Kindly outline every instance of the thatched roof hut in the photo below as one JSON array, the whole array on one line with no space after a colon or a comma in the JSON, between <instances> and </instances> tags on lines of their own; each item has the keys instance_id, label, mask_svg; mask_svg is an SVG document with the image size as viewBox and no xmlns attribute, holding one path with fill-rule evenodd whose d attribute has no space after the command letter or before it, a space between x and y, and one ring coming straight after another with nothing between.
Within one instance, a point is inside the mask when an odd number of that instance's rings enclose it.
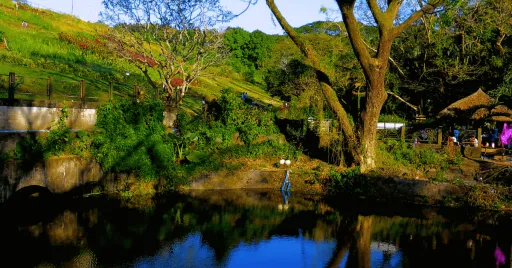
<instances>
[{"instance_id":1,"label":"thatched roof hut","mask_svg":"<svg viewBox=\"0 0 512 268\"><path fill-rule=\"evenodd\" d=\"M481 120L487 118L487 117L490 113L488 109L486 108L481 108L477 110L471 117L472 120Z\"/></svg>"},{"instance_id":2,"label":"thatched roof hut","mask_svg":"<svg viewBox=\"0 0 512 268\"><path fill-rule=\"evenodd\" d=\"M505 116L501 115L499 116L493 116L489 118L491 120L497 122L505 122L509 123L512 122L512 117L508 116Z\"/></svg>"},{"instance_id":3,"label":"thatched roof hut","mask_svg":"<svg viewBox=\"0 0 512 268\"><path fill-rule=\"evenodd\" d=\"M494 115L501 115L511 117L512 115L512 109L509 109L507 106L503 105L497 105L491 110L491 114Z\"/></svg>"},{"instance_id":4,"label":"thatched roof hut","mask_svg":"<svg viewBox=\"0 0 512 268\"><path fill-rule=\"evenodd\" d=\"M481 121L485 120L499 122L512 122L512 109L511 109L504 105L496 105L494 99L479 89L475 93L452 104L439 113L439 118L468 119L477 121Z\"/></svg>"},{"instance_id":5,"label":"thatched roof hut","mask_svg":"<svg viewBox=\"0 0 512 268\"><path fill-rule=\"evenodd\" d=\"M492 98L480 89L469 96L458 101L452 104L440 112L439 115L441 117L450 117L467 116L468 119L476 110L482 108L487 108L494 103L494 99Z\"/></svg>"}]
</instances>

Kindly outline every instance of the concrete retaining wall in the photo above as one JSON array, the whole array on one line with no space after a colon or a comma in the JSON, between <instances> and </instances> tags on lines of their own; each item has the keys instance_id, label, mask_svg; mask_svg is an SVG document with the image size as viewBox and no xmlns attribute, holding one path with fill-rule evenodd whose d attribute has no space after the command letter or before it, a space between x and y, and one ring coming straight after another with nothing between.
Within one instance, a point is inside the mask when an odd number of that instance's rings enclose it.
<instances>
[{"instance_id":1,"label":"concrete retaining wall","mask_svg":"<svg viewBox=\"0 0 512 268\"><path fill-rule=\"evenodd\" d=\"M30 186L40 186L46 188L54 193L65 193L91 182L97 182L104 177L100 165L95 162L82 160L77 157L60 157L58 158L51 158L41 163L36 163L31 166L26 163L15 161L8 161L5 165L0 181L0 203L4 202L17 190Z\"/></svg>"},{"instance_id":2,"label":"concrete retaining wall","mask_svg":"<svg viewBox=\"0 0 512 268\"><path fill-rule=\"evenodd\" d=\"M24 107L4 106L0 106L0 130L48 130L52 125L60 116L61 112L61 108L35 107ZM96 123L96 109L89 109L69 108L69 117L67 123L70 128L75 129L91 130Z\"/></svg>"},{"instance_id":3,"label":"concrete retaining wall","mask_svg":"<svg viewBox=\"0 0 512 268\"><path fill-rule=\"evenodd\" d=\"M62 108L42 107L27 107L5 106L0 106L0 131L22 131L33 130L38 131L45 130L49 130L53 123L60 117ZM96 113L96 109L90 108L68 108L69 116L67 124L71 129L88 130L92 130L96 123L97 118ZM176 117L173 111L166 111L164 114L164 124L169 128L173 126L176 119Z\"/></svg>"}]
</instances>

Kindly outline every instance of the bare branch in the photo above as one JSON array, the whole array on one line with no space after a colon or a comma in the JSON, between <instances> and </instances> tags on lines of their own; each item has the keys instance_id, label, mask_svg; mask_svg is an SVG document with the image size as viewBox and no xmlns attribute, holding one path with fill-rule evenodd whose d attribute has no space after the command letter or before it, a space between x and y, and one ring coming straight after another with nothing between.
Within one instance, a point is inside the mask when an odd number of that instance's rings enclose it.
<instances>
[{"instance_id":1,"label":"bare branch","mask_svg":"<svg viewBox=\"0 0 512 268\"><path fill-rule=\"evenodd\" d=\"M395 93L391 91L387 91L387 95L388 94L394 97L400 101L404 103L410 107L414 110L418 112L419 112L419 107L412 104L408 102L401 97Z\"/></svg>"},{"instance_id":2,"label":"bare branch","mask_svg":"<svg viewBox=\"0 0 512 268\"><path fill-rule=\"evenodd\" d=\"M432 12L437 8L444 4L445 0L431 0L433 1L429 1L426 5L422 6L419 10L409 16L410 17L401 24L393 28L392 34L393 38L398 36L413 23L419 19L424 15Z\"/></svg>"}]
</instances>

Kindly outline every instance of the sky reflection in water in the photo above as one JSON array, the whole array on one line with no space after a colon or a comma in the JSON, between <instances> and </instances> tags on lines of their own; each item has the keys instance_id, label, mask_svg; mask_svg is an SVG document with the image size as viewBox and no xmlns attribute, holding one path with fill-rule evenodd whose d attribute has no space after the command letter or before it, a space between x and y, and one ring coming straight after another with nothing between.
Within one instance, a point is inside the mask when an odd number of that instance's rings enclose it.
<instances>
[{"instance_id":1,"label":"sky reflection in water","mask_svg":"<svg viewBox=\"0 0 512 268\"><path fill-rule=\"evenodd\" d=\"M227 259L226 263L220 264L216 262L213 250L201 243L201 233L194 233L185 238L185 240L174 243L171 247L165 247L155 256L143 258L137 261L133 266L139 268L162 267L326 267L329 262L330 256L335 249L336 241L328 241L316 242L301 236L297 237L284 237L274 236L269 239L256 244L250 244L242 243L232 250ZM402 267L401 262L401 254L399 250L389 253L390 256L389 261L385 262L385 249L379 248L381 244L389 245L385 243L373 242L371 252L371 267ZM340 263L339 267L345 267L347 263L348 253Z\"/></svg>"}]
</instances>

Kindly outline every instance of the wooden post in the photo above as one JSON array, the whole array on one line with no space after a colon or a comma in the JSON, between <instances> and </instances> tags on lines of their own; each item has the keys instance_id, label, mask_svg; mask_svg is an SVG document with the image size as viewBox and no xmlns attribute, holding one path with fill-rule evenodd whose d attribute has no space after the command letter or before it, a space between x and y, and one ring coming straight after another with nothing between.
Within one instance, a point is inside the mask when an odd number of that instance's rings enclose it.
<instances>
[{"instance_id":1,"label":"wooden post","mask_svg":"<svg viewBox=\"0 0 512 268\"><path fill-rule=\"evenodd\" d=\"M438 146L442 146L442 131L440 128L438 131L438 143L437 141Z\"/></svg>"},{"instance_id":2,"label":"wooden post","mask_svg":"<svg viewBox=\"0 0 512 268\"><path fill-rule=\"evenodd\" d=\"M114 82L110 81L109 86L109 100L112 100L113 88L113 83Z\"/></svg>"},{"instance_id":3,"label":"wooden post","mask_svg":"<svg viewBox=\"0 0 512 268\"><path fill-rule=\"evenodd\" d=\"M482 143L482 129L480 128L478 128L477 133L478 144L479 148Z\"/></svg>"},{"instance_id":4,"label":"wooden post","mask_svg":"<svg viewBox=\"0 0 512 268\"><path fill-rule=\"evenodd\" d=\"M48 77L47 84L47 92L48 100L50 100L51 102L52 90L52 82L51 77Z\"/></svg>"},{"instance_id":5,"label":"wooden post","mask_svg":"<svg viewBox=\"0 0 512 268\"><path fill-rule=\"evenodd\" d=\"M401 134L400 136L402 141L405 141L405 136L406 128L404 123L404 126L401 127Z\"/></svg>"},{"instance_id":6,"label":"wooden post","mask_svg":"<svg viewBox=\"0 0 512 268\"><path fill-rule=\"evenodd\" d=\"M81 80L80 83L80 98L83 104L84 103L86 102L86 97L85 99L86 93L85 81L83 80Z\"/></svg>"},{"instance_id":7,"label":"wooden post","mask_svg":"<svg viewBox=\"0 0 512 268\"><path fill-rule=\"evenodd\" d=\"M8 95L9 102L11 105L14 100L15 86L16 80L16 76L14 72L10 72L9 74Z\"/></svg>"}]
</instances>

